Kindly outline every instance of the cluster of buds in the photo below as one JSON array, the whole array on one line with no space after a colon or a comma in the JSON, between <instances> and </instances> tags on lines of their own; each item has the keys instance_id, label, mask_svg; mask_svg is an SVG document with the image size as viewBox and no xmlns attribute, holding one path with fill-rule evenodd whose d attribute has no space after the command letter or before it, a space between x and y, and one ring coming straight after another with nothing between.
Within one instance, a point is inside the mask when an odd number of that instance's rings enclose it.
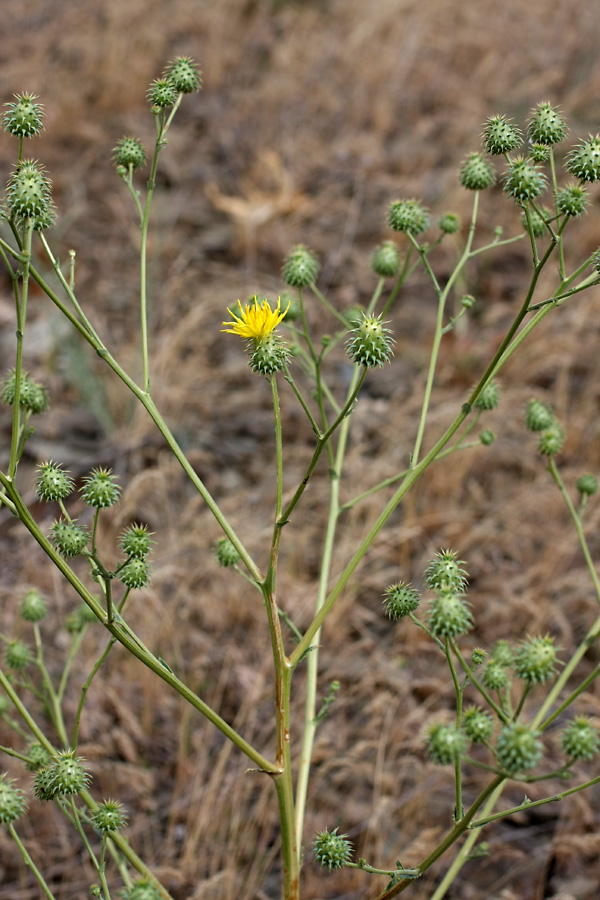
<instances>
[{"instance_id":1,"label":"cluster of buds","mask_svg":"<svg viewBox=\"0 0 600 900\"><path fill-rule=\"evenodd\" d=\"M537 399L532 399L527 406L525 419L528 430L539 433L538 449L541 453L548 456L554 456L561 451L564 440L564 430L550 407Z\"/></svg>"},{"instance_id":2,"label":"cluster of buds","mask_svg":"<svg viewBox=\"0 0 600 900\"><path fill-rule=\"evenodd\" d=\"M38 800L48 802L59 796L66 796L75 794L86 788L90 782L90 777L87 771L82 758L76 756L74 750L67 750L60 753L57 758L51 765L39 770L36 775L34 785L34 794Z\"/></svg>"},{"instance_id":3,"label":"cluster of buds","mask_svg":"<svg viewBox=\"0 0 600 900\"><path fill-rule=\"evenodd\" d=\"M25 371L21 371L19 382L18 401L19 407L29 414L40 414L48 410L49 404L49 398L47 390L43 385L34 379ZM17 393L17 380L15 371L10 369L0 385L0 399L8 405L14 406Z\"/></svg>"}]
</instances>

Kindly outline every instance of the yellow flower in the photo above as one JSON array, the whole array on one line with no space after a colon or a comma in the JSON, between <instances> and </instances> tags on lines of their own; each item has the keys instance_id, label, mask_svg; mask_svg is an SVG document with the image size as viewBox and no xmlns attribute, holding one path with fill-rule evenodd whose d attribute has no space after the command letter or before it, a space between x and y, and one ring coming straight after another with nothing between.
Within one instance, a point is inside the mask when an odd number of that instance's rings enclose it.
<instances>
[{"instance_id":1,"label":"yellow flower","mask_svg":"<svg viewBox=\"0 0 600 900\"><path fill-rule=\"evenodd\" d=\"M289 308L289 303L285 311L281 312L280 299L278 299L276 309L272 310L267 298L261 304L255 296L252 304L246 304L244 308L239 300L238 304L240 313L239 317L228 308L227 310L232 317L234 321L221 323L229 328L220 329L225 332L260 341L272 333L275 328L283 319Z\"/></svg>"}]
</instances>

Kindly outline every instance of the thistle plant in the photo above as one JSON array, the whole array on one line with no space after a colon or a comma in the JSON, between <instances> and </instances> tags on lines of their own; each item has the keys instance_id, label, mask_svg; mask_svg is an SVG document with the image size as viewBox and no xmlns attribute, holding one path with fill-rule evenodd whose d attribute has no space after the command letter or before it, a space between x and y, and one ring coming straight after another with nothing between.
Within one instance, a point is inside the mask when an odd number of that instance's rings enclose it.
<instances>
[{"instance_id":1,"label":"thistle plant","mask_svg":"<svg viewBox=\"0 0 600 900\"><path fill-rule=\"evenodd\" d=\"M21 766L19 781L0 775L0 818L45 898L56 896L13 825L27 813L26 790L39 802L53 804L73 829L98 878L88 889L93 897L171 897L136 849L135 833L126 834L136 812L100 794L78 749L80 723L90 686L118 644L216 728L248 761L256 776L271 781L280 819L282 897L299 898L304 866L321 865L325 876L350 867L377 881L377 900L387 900L409 889L433 866L445 872L430 900L440 900L472 854L484 827L528 808L565 798L600 781L575 773L598 753L600 740L595 723L585 712L585 697L600 668L583 677L579 664L600 633L600 616L579 624L584 637L575 647L559 647L552 633L499 637L491 647L473 645L481 610L464 561L456 549L439 549L413 586L402 570L392 585L381 584L382 614L401 635L414 626L430 641L453 692L452 708L432 719L422 741L422 757L448 770L455 789L448 829L433 849L418 859L368 862L357 855L343 824L327 822L316 836L305 833L305 813L311 800L310 777L316 730L334 711L341 684L335 679L319 707L320 665L327 648L320 628L341 597L347 596L363 560L414 486L431 466L468 451L484 454L495 439L488 418L503 403L499 374L539 324L600 282L600 251L575 258L563 235L588 207L588 185L600 179L600 138L581 141L566 156L567 183L559 180L560 158L555 148L568 133L563 115L547 102L539 103L523 130L503 115L492 116L484 126L482 147L466 156L456 177L472 199L471 219L465 230L453 211L434 218L418 198L394 199L381 219L393 233L371 255L376 284L364 308L345 313L320 289L318 256L303 244L292 248L281 268L282 283L293 291L285 300L254 295L249 301L233 300L214 339L244 338L251 377L266 379L271 391L275 440L272 468L275 498L269 538L259 554L249 552L251 521L239 531L206 486L166 422L151 393L152 343L147 310L147 249L156 174L176 112L186 95L201 89L200 71L190 58L180 57L149 85L148 98L156 129L155 149L148 154L137 136L125 136L114 149L114 162L140 225L139 378L127 372L92 324L89 304L75 293L73 271L64 273L49 232L54 216L51 181L40 164L23 157L23 145L42 131L43 108L32 94L20 94L7 104L3 127L19 140L17 160L6 189L0 257L14 289L16 335L13 367L5 374L0 396L11 409L12 430L0 473L0 500L41 549L67 590L83 603L63 624L69 639L58 684L48 665L41 623L51 615L47 598L27 590L19 606L26 636L1 633L0 711L13 737L2 753ZM56 515L50 529L43 529L25 499L30 486L19 468L35 416L48 409L48 391L25 372L28 293L32 281L142 406L222 532L212 557L243 590L260 599L272 651L273 747L256 747L138 635L129 616L129 598L152 582L151 552L162 539L143 522L129 522L110 553L100 539L100 525L120 504L123 492L116 474L104 466L77 477L59 461L39 459L33 488L37 501ZM353 480L344 478L347 450L363 383L394 362L394 306L415 269L422 269L437 303L420 411L403 468L357 492ZM471 293L449 314L448 303L474 258L522 241L527 243L532 273L509 325L445 426L433 428L430 413L442 342L474 305ZM328 512L322 527L319 576L309 621L299 626L277 595L281 547L294 537L295 515L318 468L328 473ZM564 483L558 459L567 433L552 408L534 396L522 414L524 436L534 432L538 456L563 499L588 568L595 599L600 605L600 585L583 527L583 517L597 490L596 475L584 472L573 487ZM284 489L284 431L280 385L288 384L285 402L293 402L312 428L313 442L300 479ZM515 235L478 237L478 207L496 180L514 209ZM367 496L378 506L350 555L334 560L344 512L360 507ZM85 632L93 624L107 639L82 688L70 675ZM507 785L545 782L554 777L562 789L512 807L501 799ZM449 236L462 247L453 270L443 278L436 276L436 250ZM331 332L317 339L310 326L315 308ZM342 388L332 375L341 356L351 375ZM292 722L292 695L303 694L304 716ZM146 165L150 168L144 191L136 181ZM53 278L35 261L41 252ZM305 670L301 688L293 674ZM477 789L473 771L486 780ZM489 157L502 158L501 172ZM576 782L563 790L567 776Z\"/></svg>"}]
</instances>

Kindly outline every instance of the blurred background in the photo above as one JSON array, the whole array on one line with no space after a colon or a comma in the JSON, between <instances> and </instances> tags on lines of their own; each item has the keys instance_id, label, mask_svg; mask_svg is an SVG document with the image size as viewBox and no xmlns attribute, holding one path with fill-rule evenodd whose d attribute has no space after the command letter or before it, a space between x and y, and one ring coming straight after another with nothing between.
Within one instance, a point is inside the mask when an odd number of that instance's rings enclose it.
<instances>
[{"instance_id":1,"label":"blurred background","mask_svg":"<svg viewBox=\"0 0 600 900\"><path fill-rule=\"evenodd\" d=\"M384 214L393 199L418 196L436 217L451 210L468 222L471 199L457 182L460 163L479 146L484 119L503 112L522 126L538 101L560 106L570 127L564 151L600 129L600 19L589 0L477 0L287 0L97 0L2 0L0 98L34 91L46 108L45 132L25 149L49 169L59 217L48 239L63 265L76 250L76 291L87 314L123 367L140 377L137 313L139 231L133 204L112 163L112 150L122 135L135 135L151 148L155 130L145 91L174 56L190 55L203 69L203 92L184 98L162 156L149 243L153 396L194 466L260 562L270 537L273 505L273 428L269 385L251 374L239 340L219 333L226 307L257 294L278 297L282 261L293 244L306 243L322 261L319 285L339 310L368 301L374 285L369 256L388 233ZM594 594L565 509L523 420L524 405L533 395L553 405L568 431L560 467L571 491L579 474L600 471L599 380L600 295L596 289L549 316L501 376L502 404L487 421L498 441L432 468L378 540L324 630L320 692L339 679L339 698L318 733L304 844L324 826L350 834L359 855L376 865L412 864L437 843L452 819L453 773L429 764L422 744L429 722L452 715L452 692L437 648L406 623L392 628L382 615L381 592L393 580L420 582L428 561L440 547L453 547L468 564L476 626L467 648L549 631L566 657L597 615ZM216 566L211 549L220 532L126 389L77 340L41 292L32 292L25 367L49 387L53 407L39 422L19 471L23 489L39 521L49 527L54 512L36 504L32 489L35 463L52 457L80 477L94 465L112 466L126 490L101 534L109 556L124 525L143 520L156 532L152 584L130 600L129 619L146 643L265 753L273 746L271 664L263 610L243 581ZM130 841L178 900L276 898L280 892L275 795L207 724L117 648L88 698L80 732L81 752L91 766L94 795L119 798L130 810ZM468 863L447 896L469 900L589 900L598 896L600 845L597 790L523 814L489 830L489 857ZM417 271L390 316L396 342L393 365L371 375L356 412L347 468L347 497L406 466L413 441L433 331L436 301L426 277ZM477 259L463 285L477 300L469 325L443 343L426 445L450 422L497 346L521 301L531 264L524 241ZM0 595L3 634L31 639L16 611L26 589L36 587L48 597L53 612L44 629L50 668L59 674L68 640L63 620L78 604L22 530L0 509ZM327 476L322 466L281 549L280 599L299 625L309 622L316 589ZM60 900L86 897L94 875L78 843L54 810L34 801L20 829L33 857L46 862L49 883ZM310 457L313 437L290 392L282 389L287 486L291 489ZM305 898L375 896L384 885L348 870L329 876L317 871L306 850ZM0 900L28 900L39 895L4 831L0 833ZM498 227L517 234L520 214L498 186L481 199L481 243ZM592 189L589 213L571 229L569 256L573 268L600 244L599 191ZM334 567L339 571L381 506L380 494L346 515ZM10 279L0 275L0 359L5 370L13 365L14 313ZM84 640L65 714L74 716L79 688L106 639L94 625ZM443 859L409 894L427 900L449 863ZM17 158L16 140L0 136L0 172L6 181ZM450 272L461 246L449 239L435 258L441 279ZM599 551L599 515L593 503L586 516L591 549ZM335 327L315 302L308 313L318 335ZM598 690L592 686L577 711L598 718ZM349 369L340 354L332 373L332 386L343 390ZM7 448L11 412L0 411L0 437ZM484 783L475 769L465 778L468 797ZM31 792L24 773L4 758L8 770ZM599 661L592 647L581 666L585 674ZM551 791L545 782L526 791L534 799ZM521 802L519 785L507 792L507 804ZM12 733L0 724L0 743L10 743ZM300 713L303 675L296 682Z\"/></svg>"}]
</instances>

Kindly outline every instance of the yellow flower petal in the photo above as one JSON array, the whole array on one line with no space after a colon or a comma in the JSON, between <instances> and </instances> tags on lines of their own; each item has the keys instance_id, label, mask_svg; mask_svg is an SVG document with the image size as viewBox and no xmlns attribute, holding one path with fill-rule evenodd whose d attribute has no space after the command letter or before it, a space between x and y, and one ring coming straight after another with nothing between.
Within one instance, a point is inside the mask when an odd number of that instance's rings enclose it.
<instances>
[{"instance_id":1,"label":"yellow flower petal","mask_svg":"<svg viewBox=\"0 0 600 900\"><path fill-rule=\"evenodd\" d=\"M261 304L255 296L253 304L246 304L244 308L238 299L239 316L228 308L227 310L232 317L233 321L226 321L221 324L231 327L220 329L224 332L235 334L255 340L261 340L271 333L282 320L289 309L289 303L285 311L281 312L280 299L278 299L276 310L272 309L267 298Z\"/></svg>"}]
</instances>

